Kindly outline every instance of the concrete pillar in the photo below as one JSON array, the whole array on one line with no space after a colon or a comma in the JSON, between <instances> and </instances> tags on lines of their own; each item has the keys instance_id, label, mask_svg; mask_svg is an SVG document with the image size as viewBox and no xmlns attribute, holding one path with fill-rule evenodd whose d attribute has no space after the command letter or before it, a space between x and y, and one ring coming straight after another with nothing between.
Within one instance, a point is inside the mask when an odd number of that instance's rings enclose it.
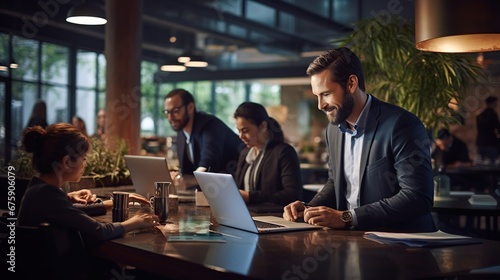
<instances>
[{"instance_id":1,"label":"concrete pillar","mask_svg":"<svg viewBox=\"0 0 500 280\"><path fill-rule=\"evenodd\" d=\"M142 0L106 0L106 15L108 21L106 25L105 55L107 60L106 75L106 138L110 148L114 148L116 138L123 138L128 142L130 154L139 154L140 148L140 71L142 32Z\"/></svg>"}]
</instances>

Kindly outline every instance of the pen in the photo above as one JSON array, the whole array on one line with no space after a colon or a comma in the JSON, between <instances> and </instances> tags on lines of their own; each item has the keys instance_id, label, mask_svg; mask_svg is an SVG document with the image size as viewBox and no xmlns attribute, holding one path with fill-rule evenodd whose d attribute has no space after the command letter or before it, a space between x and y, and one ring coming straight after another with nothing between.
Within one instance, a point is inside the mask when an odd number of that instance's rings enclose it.
<instances>
[{"instance_id":1,"label":"pen","mask_svg":"<svg viewBox=\"0 0 500 280\"><path fill-rule=\"evenodd\" d=\"M312 206L307 203L303 201L300 202L306 207L304 208L308 208Z\"/></svg>"}]
</instances>

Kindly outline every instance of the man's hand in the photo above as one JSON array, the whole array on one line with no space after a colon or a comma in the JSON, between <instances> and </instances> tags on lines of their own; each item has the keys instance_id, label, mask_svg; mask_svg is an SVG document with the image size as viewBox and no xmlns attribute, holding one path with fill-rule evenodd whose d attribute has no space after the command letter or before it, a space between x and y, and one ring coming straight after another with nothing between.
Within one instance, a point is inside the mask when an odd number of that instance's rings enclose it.
<instances>
[{"instance_id":1,"label":"man's hand","mask_svg":"<svg viewBox=\"0 0 500 280\"><path fill-rule=\"evenodd\" d=\"M328 207L322 206L316 207L310 207L306 208L303 214L304 216L304 221L312 225L316 225L338 229L342 229L345 228L345 223L341 220L341 216L342 212Z\"/></svg>"},{"instance_id":2,"label":"man's hand","mask_svg":"<svg viewBox=\"0 0 500 280\"><path fill-rule=\"evenodd\" d=\"M295 201L285 206L284 209L283 218L286 220L291 221L295 221L299 218L304 216L304 211L306 208L304 204L300 201Z\"/></svg>"},{"instance_id":3,"label":"man's hand","mask_svg":"<svg viewBox=\"0 0 500 280\"><path fill-rule=\"evenodd\" d=\"M249 203L249 192L245 191L240 189L241 190L239 190L242 197L245 202L245 203Z\"/></svg>"},{"instance_id":4,"label":"man's hand","mask_svg":"<svg viewBox=\"0 0 500 280\"><path fill-rule=\"evenodd\" d=\"M67 195L71 202L75 203L79 203L83 204L92 203L96 201L96 195L91 193L91 191L87 189L83 189L81 190L68 193L67 194Z\"/></svg>"}]
</instances>

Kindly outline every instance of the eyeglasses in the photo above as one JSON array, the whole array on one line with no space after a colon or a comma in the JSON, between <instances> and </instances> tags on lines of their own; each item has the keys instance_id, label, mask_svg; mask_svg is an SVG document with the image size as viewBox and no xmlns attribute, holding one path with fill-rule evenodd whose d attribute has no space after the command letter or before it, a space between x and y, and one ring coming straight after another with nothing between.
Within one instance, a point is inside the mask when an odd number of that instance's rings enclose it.
<instances>
[{"instance_id":1,"label":"eyeglasses","mask_svg":"<svg viewBox=\"0 0 500 280\"><path fill-rule=\"evenodd\" d=\"M169 110L166 109L163 111L166 117L167 116L168 118L168 114L174 115L178 115L180 111L180 110L184 105L185 104L181 105L177 107L175 107Z\"/></svg>"}]
</instances>

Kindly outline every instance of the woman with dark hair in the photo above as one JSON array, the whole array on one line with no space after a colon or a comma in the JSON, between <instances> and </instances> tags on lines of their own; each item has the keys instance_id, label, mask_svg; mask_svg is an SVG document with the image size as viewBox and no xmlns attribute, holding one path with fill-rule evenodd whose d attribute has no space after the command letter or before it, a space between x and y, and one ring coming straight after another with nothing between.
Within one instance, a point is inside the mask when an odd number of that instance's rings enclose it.
<instances>
[{"instance_id":1,"label":"woman with dark hair","mask_svg":"<svg viewBox=\"0 0 500 280\"><path fill-rule=\"evenodd\" d=\"M33 167L39 172L39 176L34 176L31 180L22 200L17 222L21 225L28 226L37 226L41 223L47 222L53 226L78 231L83 235L95 240L105 240L114 238L122 235L126 232L137 229L153 227L153 216L146 214L135 216L121 223L102 223L95 220L73 205L73 203L83 203L92 202L96 198L87 190L66 194L60 189L65 182L71 181L76 182L80 180L85 166L86 155L90 148L89 139L70 124L60 123L49 126L45 129L39 126L32 127L25 130L22 142L24 148L27 152L32 153L32 159Z\"/></svg>"},{"instance_id":2,"label":"woman with dark hair","mask_svg":"<svg viewBox=\"0 0 500 280\"><path fill-rule=\"evenodd\" d=\"M285 205L293 201L301 199L302 193L302 183L299 158L296 152L292 146L284 142L284 136L281 128L278 122L269 116L265 109L262 105L251 102L244 102L236 109L234 116L240 139L245 143L246 148L241 151L236 170L235 177L236 181L241 188L240 192L245 202L250 203L272 202L276 204Z\"/></svg>"},{"instance_id":3,"label":"woman with dark hair","mask_svg":"<svg viewBox=\"0 0 500 280\"><path fill-rule=\"evenodd\" d=\"M79 130L84 135L88 137L88 135L85 122L82 118L77 116L73 116L72 118L72 122L73 126Z\"/></svg>"},{"instance_id":4,"label":"woman with dark hair","mask_svg":"<svg viewBox=\"0 0 500 280\"><path fill-rule=\"evenodd\" d=\"M46 128L48 126L47 119L47 110L46 103L42 100L38 100L34 105L29 119L26 128L32 127L38 125L42 127L42 128Z\"/></svg>"},{"instance_id":5,"label":"woman with dark hair","mask_svg":"<svg viewBox=\"0 0 500 280\"><path fill-rule=\"evenodd\" d=\"M33 176L22 199L17 220L18 225L36 227L43 223L49 223L58 233L58 242L61 248L59 253L69 262L61 265L61 270L65 270L64 275L72 274L71 278L76 279L87 271L79 269L84 264L76 264L70 259L81 258L75 251L81 241L80 236L90 245L94 245L96 241L106 240L121 236L126 232L138 229L153 228L155 219L151 214L144 214L136 215L122 222L112 223L99 222L73 205L76 202L81 203L92 202L96 198L88 191L80 191L67 194L61 190L63 184L70 181L77 182L82 176L85 165L86 156L90 148L89 139L73 126L65 123L60 123L49 126L45 129L39 126L27 128L24 132L22 142L24 148L27 152L32 153L32 159L33 167L39 172L39 176ZM88 268L91 272L95 270L97 262L93 266Z\"/></svg>"}]
</instances>

